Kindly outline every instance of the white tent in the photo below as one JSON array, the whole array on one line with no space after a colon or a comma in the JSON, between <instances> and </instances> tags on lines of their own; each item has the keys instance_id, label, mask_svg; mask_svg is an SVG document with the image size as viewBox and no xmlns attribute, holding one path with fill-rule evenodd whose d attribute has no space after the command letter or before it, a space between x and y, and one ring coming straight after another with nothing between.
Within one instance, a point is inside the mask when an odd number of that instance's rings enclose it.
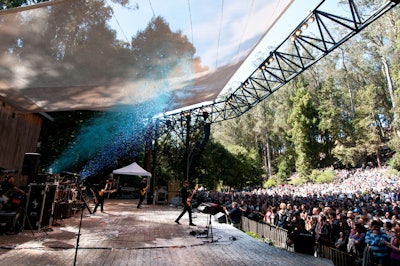
<instances>
[{"instance_id":1,"label":"white tent","mask_svg":"<svg viewBox=\"0 0 400 266\"><path fill-rule=\"evenodd\" d=\"M113 170L113 174L128 175L147 176L152 176L150 175L152 174L145 170L141 167L135 162L127 166L123 167L119 169Z\"/></svg>"}]
</instances>

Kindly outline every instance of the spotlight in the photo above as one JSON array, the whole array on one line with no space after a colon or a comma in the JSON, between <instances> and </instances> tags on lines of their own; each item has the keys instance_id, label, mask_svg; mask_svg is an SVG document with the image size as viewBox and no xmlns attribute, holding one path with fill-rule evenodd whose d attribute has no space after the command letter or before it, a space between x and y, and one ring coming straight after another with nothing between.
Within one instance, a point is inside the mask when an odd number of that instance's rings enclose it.
<instances>
[{"instance_id":1,"label":"spotlight","mask_svg":"<svg viewBox=\"0 0 400 266\"><path fill-rule=\"evenodd\" d=\"M291 36L290 40L293 42L297 39L297 36L295 34Z\"/></svg>"},{"instance_id":2,"label":"spotlight","mask_svg":"<svg viewBox=\"0 0 400 266\"><path fill-rule=\"evenodd\" d=\"M314 16L310 16L309 20L308 18L308 23L313 23L315 21L315 17Z\"/></svg>"},{"instance_id":3,"label":"spotlight","mask_svg":"<svg viewBox=\"0 0 400 266\"><path fill-rule=\"evenodd\" d=\"M296 30L295 34L296 36L300 36L302 32L299 28L298 30Z\"/></svg>"},{"instance_id":4,"label":"spotlight","mask_svg":"<svg viewBox=\"0 0 400 266\"><path fill-rule=\"evenodd\" d=\"M308 28L308 24L306 23L304 23L301 27L302 30L306 30Z\"/></svg>"},{"instance_id":5,"label":"spotlight","mask_svg":"<svg viewBox=\"0 0 400 266\"><path fill-rule=\"evenodd\" d=\"M267 59L268 64L271 64L274 60L274 59L273 55L270 55Z\"/></svg>"}]
</instances>

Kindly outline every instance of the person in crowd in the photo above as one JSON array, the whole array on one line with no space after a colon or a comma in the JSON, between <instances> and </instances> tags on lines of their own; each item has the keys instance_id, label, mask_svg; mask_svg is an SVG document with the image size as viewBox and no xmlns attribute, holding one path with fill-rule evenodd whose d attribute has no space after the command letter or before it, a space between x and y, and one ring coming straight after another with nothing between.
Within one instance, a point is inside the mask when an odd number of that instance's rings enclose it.
<instances>
[{"instance_id":1,"label":"person in crowd","mask_svg":"<svg viewBox=\"0 0 400 266\"><path fill-rule=\"evenodd\" d=\"M394 227L393 230L394 235L390 242L384 241L384 243L390 250L390 266L400 266L400 227Z\"/></svg>"},{"instance_id":2,"label":"person in crowd","mask_svg":"<svg viewBox=\"0 0 400 266\"><path fill-rule=\"evenodd\" d=\"M388 263L388 249L385 243L390 241L389 240L385 232L381 229L381 225L379 221L375 220L373 220L370 225L370 229L366 234L365 239L365 243L369 246L372 253L374 262L384 266L389 264Z\"/></svg>"},{"instance_id":3,"label":"person in crowd","mask_svg":"<svg viewBox=\"0 0 400 266\"><path fill-rule=\"evenodd\" d=\"M192 226L196 226L192 221L192 216L191 199L194 194L197 190L195 189L192 194L191 192L190 194L189 187L189 180L188 182L187 180L183 182L183 185L181 189L180 190L180 195L182 199L183 209L181 213L175 221L175 223L179 224L180 226L180 220L185 213L188 212L189 220L189 225Z\"/></svg>"},{"instance_id":4,"label":"person in crowd","mask_svg":"<svg viewBox=\"0 0 400 266\"><path fill-rule=\"evenodd\" d=\"M223 209L226 214L228 217L231 224L237 228L240 228L241 220L241 218L243 214L242 210L239 207L237 202L232 202L232 207L229 211L224 205Z\"/></svg>"},{"instance_id":5,"label":"person in crowd","mask_svg":"<svg viewBox=\"0 0 400 266\"><path fill-rule=\"evenodd\" d=\"M355 221L356 220L356 216L355 216L353 211L349 210L348 212L347 210L347 222L349 227L351 227Z\"/></svg>"},{"instance_id":6,"label":"person in crowd","mask_svg":"<svg viewBox=\"0 0 400 266\"><path fill-rule=\"evenodd\" d=\"M145 198L146 192L149 186L148 183L147 178L142 178L142 179L139 185L139 201L137 207L137 208L141 208L141 206Z\"/></svg>"},{"instance_id":7,"label":"person in crowd","mask_svg":"<svg viewBox=\"0 0 400 266\"><path fill-rule=\"evenodd\" d=\"M268 206L263 219L263 222L269 224L273 224L273 217L272 206Z\"/></svg>"},{"instance_id":8,"label":"person in crowd","mask_svg":"<svg viewBox=\"0 0 400 266\"><path fill-rule=\"evenodd\" d=\"M287 245L292 246L293 244L295 252L311 255L315 254L314 253L315 239L315 235L305 229L305 222L302 218L297 221L297 225L296 227L288 237L287 241Z\"/></svg>"},{"instance_id":9,"label":"person in crowd","mask_svg":"<svg viewBox=\"0 0 400 266\"><path fill-rule=\"evenodd\" d=\"M390 243L390 240L394 237L394 233L392 229L393 226L391 220L385 220L383 224L383 229L387 236L389 240Z\"/></svg>"},{"instance_id":10,"label":"person in crowd","mask_svg":"<svg viewBox=\"0 0 400 266\"><path fill-rule=\"evenodd\" d=\"M343 232L339 232L339 237L336 241L335 244L335 248L339 250L344 252L345 250L346 252L346 241L345 236Z\"/></svg>"},{"instance_id":11,"label":"person in crowd","mask_svg":"<svg viewBox=\"0 0 400 266\"><path fill-rule=\"evenodd\" d=\"M347 246L347 252L354 254L360 257L362 256L365 246L365 230L363 225L359 223L354 223L351 229Z\"/></svg>"},{"instance_id":12,"label":"person in crowd","mask_svg":"<svg viewBox=\"0 0 400 266\"><path fill-rule=\"evenodd\" d=\"M287 213L287 207L286 203L282 202L281 204L280 202L279 208L280 208L278 212L278 224L276 224L280 227L284 227L286 225L287 221L288 214Z\"/></svg>"}]
</instances>

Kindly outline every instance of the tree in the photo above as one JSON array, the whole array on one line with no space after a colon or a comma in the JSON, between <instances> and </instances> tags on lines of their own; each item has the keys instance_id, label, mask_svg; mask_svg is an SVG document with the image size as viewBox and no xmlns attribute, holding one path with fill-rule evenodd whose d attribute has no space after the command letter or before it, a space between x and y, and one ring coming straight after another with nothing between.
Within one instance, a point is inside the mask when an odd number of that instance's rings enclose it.
<instances>
[{"instance_id":1,"label":"tree","mask_svg":"<svg viewBox=\"0 0 400 266\"><path fill-rule=\"evenodd\" d=\"M288 115L288 123L292 124L292 129L288 132L291 136L291 140L293 143L296 155L296 170L300 176L308 176L315 165L315 162L319 160L317 156L319 151L317 142L318 134L317 127L318 119L316 110L312 103L310 94L306 88L304 81L300 80L297 84L297 90L291 98L293 104L291 112Z\"/></svg>"}]
</instances>

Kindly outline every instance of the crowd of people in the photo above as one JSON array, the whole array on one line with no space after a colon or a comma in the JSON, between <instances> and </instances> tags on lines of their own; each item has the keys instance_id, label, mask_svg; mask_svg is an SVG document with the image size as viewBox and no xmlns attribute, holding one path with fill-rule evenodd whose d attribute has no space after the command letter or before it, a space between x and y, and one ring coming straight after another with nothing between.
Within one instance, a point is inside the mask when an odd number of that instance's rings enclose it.
<instances>
[{"instance_id":1,"label":"crowd of people","mask_svg":"<svg viewBox=\"0 0 400 266\"><path fill-rule=\"evenodd\" d=\"M301 186L283 185L273 188L256 188L246 191L222 192L202 192L203 200L213 202L225 207L232 205L236 206L242 211L242 215L258 222L271 224L288 230L289 244L294 244L295 251L311 254L319 255L321 245L329 246L361 257L365 247L369 247L375 260L382 265L400 265L400 178L394 174L389 174L390 170L383 168L375 169L337 170L334 182L327 184L315 184L309 183ZM313 245L311 250L307 245Z\"/></svg>"}]
</instances>

